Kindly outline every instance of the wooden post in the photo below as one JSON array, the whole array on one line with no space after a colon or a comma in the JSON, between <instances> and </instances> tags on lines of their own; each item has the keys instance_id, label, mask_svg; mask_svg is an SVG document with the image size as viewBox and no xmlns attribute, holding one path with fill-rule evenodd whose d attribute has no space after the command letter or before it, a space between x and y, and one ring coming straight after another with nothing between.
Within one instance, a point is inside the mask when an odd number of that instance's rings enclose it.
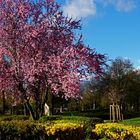
<instances>
[{"instance_id":1,"label":"wooden post","mask_svg":"<svg viewBox=\"0 0 140 140\"><path fill-rule=\"evenodd\" d=\"M118 110L119 106L117 104L116 106L116 121L118 121L119 120L118 115Z\"/></svg>"},{"instance_id":2,"label":"wooden post","mask_svg":"<svg viewBox=\"0 0 140 140\"><path fill-rule=\"evenodd\" d=\"M110 121L115 122L116 121L120 121L122 117L123 119L123 116L121 116L120 109L119 105L115 105L113 102L113 105L110 105Z\"/></svg>"},{"instance_id":3,"label":"wooden post","mask_svg":"<svg viewBox=\"0 0 140 140\"><path fill-rule=\"evenodd\" d=\"M113 102L112 109L113 121L114 123L115 121L115 107Z\"/></svg>"},{"instance_id":4,"label":"wooden post","mask_svg":"<svg viewBox=\"0 0 140 140\"><path fill-rule=\"evenodd\" d=\"M110 122L112 118L111 119L112 113L112 105L110 105Z\"/></svg>"}]
</instances>

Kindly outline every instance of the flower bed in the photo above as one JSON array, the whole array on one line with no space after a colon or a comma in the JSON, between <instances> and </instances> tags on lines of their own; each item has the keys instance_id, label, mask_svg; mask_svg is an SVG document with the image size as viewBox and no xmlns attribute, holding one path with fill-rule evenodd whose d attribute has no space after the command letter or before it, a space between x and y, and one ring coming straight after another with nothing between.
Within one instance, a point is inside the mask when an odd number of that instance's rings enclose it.
<instances>
[{"instance_id":1,"label":"flower bed","mask_svg":"<svg viewBox=\"0 0 140 140\"><path fill-rule=\"evenodd\" d=\"M11 120L9 121L0 121L0 140L7 140L12 139L25 140L23 139L30 140L79 140L83 140L87 139L94 140L98 140L103 138L107 140L140 140L140 127L124 125L125 124L113 123L102 123L94 125L89 124L84 122L84 123L77 121L60 120L45 122L44 123L37 121L16 120Z\"/></svg>"},{"instance_id":2,"label":"flower bed","mask_svg":"<svg viewBox=\"0 0 140 140\"><path fill-rule=\"evenodd\" d=\"M101 138L106 138L112 140L131 140L129 139L134 140L140 140L140 127L137 127L131 126L115 123L105 123L101 124L96 124L96 125L95 129L92 130L93 134L92 132L92 137L100 139Z\"/></svg>"},{"instance_id":3,"label":"flower bed","mask_svg":"<svg viewBox=\"0 0 140 140\"><path fill-rule=\"evenodd\" d=\"M0 121L0 140L7 140L12 139L25 140L23 139L30 140L57 140L80 140L85 139L85 135L86 135L84 126L82 124L74 123L53 123L42 123L27 121L18 121L12 120L14 121Z\"/></svg>"},{"instance_id":4,"label":"flower bed","mask_svg":"<svg viewBox=\"0 0 140 140\"><path fill-rule=\"evenodd\" d=\"M62 140L80 140L84 139L86 134L85 131L87 130L85 130L83 125L78 124L74 123L56 123L58 124L49 125L51 126L46 126L45 131L46 129L47 136L48 136L55 139Z\"/></svg>"}]
</instances>

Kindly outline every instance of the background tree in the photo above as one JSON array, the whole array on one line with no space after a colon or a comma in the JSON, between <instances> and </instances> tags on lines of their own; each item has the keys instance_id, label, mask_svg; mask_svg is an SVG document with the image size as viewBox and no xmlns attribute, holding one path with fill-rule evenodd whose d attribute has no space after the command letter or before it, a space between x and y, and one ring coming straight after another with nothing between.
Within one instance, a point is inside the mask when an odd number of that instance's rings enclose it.
<instances>
[{"instance_id":1,"label":"background tree","mask_svg":"<svg viewBox=\"0 0 140 140\"><path fill-rule=\"evenodd\" d=\"M127 74L131 72L132 72L133 68L132 63L128 60L120 58L117 58L113 61L112 61L111 65L108 70L107 73L103 79L103 82L105 78L105 81L107 81L103 83L107 85L103 86L105 87L105 92L109 98L112 103L123 104L124 100L124 98L126 95L127 84L129 80L128 81L128 77Z\"/></svg>"},{"instance_id":2,"label":"background tree","mask_svg":"<svg viewBox=\"0 0 140 140\"><path fill-rule=\"evenodd\" d=\"M93 50L85 46L82 41L82 37L75 36L76 29L81 29L80 21L74 20L70 18L64 16L58 4L51 0L47 1L44 0L35 2L30 0L1 0L0 3L0 64L0 89L5 92L10 91L10 96L14 97L15 101L14 104L21 102L27 106L31 115L33 119L38 119L43 113L44 105L47 100L47 95L54 94L58 96L60 92L63 93L63 97L68 98L75 98L79 97L80 93L80 78L88 75L92 72L96 76L102 73L102 66L105 62L105 56L97 53Z\"/></svg>"},{"instance_id":3,"label":"background tree","mask_svg":"<svg viewBox=\"0 0 140 140\"><path fill-rule=\"evenodd\" d=\"M96 96L96 92L97 88L96 85L98 80L91 76L89 77L87 78L89 79L83 80L83 82L81 84L81 89L82 99L80 101L81 109L82 111L87 110L95 110L96 106L96 100L97 100Z\"/></svg>"},{"instance_id":4,"label":"background tree","mask_svg":"<svg viewBox=\"0 0 140 140\"><path fill-rule=\"evenodd\" d=\"M128 82L126 90L125 104L125 108L130 111L139 111L140 107L139 109L140 105L140 75L139 71L134 71L132 72L127 75L128 77Z\"/></svg>"},{"instance_id":5,"label":"background tree","mask_svg":"<svg viewBox=\"0 0 140 140\"><path fill-rule=\"evenodd\" d=\"M1 108L2 112L1 110L2 114L5 114L6 108L6 102L5 95L4 91L1 91L0 95L1 97L0 101L1 99L1 106L2 110Z\"/></svg>"},{"instance_id":6,"label":"background tree","mask_svg":"<svg viewBox=\"0 0 140 140\"><path fill-rule=\"evenodd\" d=\"M130 76L132 72L133 74L133 66L130 60L125 59L118 57L120 58L117 58L111 62L110 66L108 65L105 70L103 75L95 82L96 81L92 81L90 82L91 88L90 87L91 91L93 89L96 94L95 93L96 102L98 105L99 106L104 106L105 108L109 105L109 101L111 103L124 104L125 97L126 97L129 90L129 85L133 84L131 83L130 82Z\"/></svg>"}]
</instances>

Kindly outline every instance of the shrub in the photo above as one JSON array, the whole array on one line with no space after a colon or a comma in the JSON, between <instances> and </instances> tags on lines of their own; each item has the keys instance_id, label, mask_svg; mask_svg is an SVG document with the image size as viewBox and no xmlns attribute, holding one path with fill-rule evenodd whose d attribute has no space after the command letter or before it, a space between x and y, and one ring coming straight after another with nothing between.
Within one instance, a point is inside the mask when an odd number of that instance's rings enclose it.
<instances>
[{"instance_id":1,"label":"shrub","mask_svg":"<svg viewBox=\"0 0 140 140\"><path fill-rule=\"evenodd\" d=\"M21 121L14 120L10 121L0 121L0 140L16 140L14 139L23 140L57 140L55 139L62 140L80 140L84 139L86 134L84 125L76 123L61 123L63 122L57 123L43 123L27 121Z\"/></svg>"},{"instance_id":2,"label":"shrub","mask_svg":"<svg viewBox=\"0 0 140 140\"><path fill-rule=\"evenodd\" d=\"M0 119L0 121L5 121L18 120L29 120L29 116L21 115L4 115L6 116L1 116Z\"/></svg>"},{"instance_id":3,"label":"shrub","mask_svg":"<svg viewBox=\"0 0 140 140\"><path fill-rule=\"evenodd\" d=\"M53 136L51 133L50 137L52 138L53 137L58 137L58 134L60 138L61 136L61 139L68 139L67 137L69 137L69 139L79 139L81 140L82 139L81 136L84 137L86 137L88 139L90 137L92 128L94 128L96 123L102 123L103 121L102 119L98 118L93 118L76 116L63 116L58 115L54 116L50 116L48 117L44 116L38 121L42 123L49 122L51 122L52 123L50 127L46 129L48 134L52 129L50 130L49 130L53 125L53 132L54 134ZM78 126L78 129L77 127L76 130L74 126L74 130L72 130L73 124L76 126ZM62 125L64 129L65 127L65 132L64 130L62 131L61 127ZM83 128L79 127L80 126L78 125L83 126ZM78 134L77 136L75 135Z\"/></svg>"},{"instance_id":4,"label":"shrub","mask_svg":"<svg viewBox=\"0 0 140 140\"><path fill-rule=\"evenodd\" d=\"M102 124L96 124L96 125L95 129L92 130L93 134L92 132L92 137L94 138L96 137L98 139L102 138L106 138L112 140L139 140L140 138L140 127L127 126L122 124L114 123L106 123Z\"/></svg>"},{"instance_id":5,"label":"shrub","mask_svg":"<svg viewBox=\"0 0 140 140\"><path fill-rule=\"evenodd\" d=\"M39 120L39 122L44 123L45 122L58 120L62 120L62 116L56 115L52 115L54 116L42 116Z\"/></svg>"},{"instance_id":6,"label":"shrub","mask_svg":"<svg viewBox=\"0 0 140 140\"><path fill-rule=\"evenodd\" d=\"M14 121L0 121L0 138L1 140L18 139L23 140L34 139L32 140L37 139L41 138L39 137L43 137L45 136L44 133L44 127L40 125L38 125L35 123L27 121L16 121L12 120Z\"/></svg>"},{"instance_id":7,"label":"shrub","mask_svg":"<svg viewBox=\"0 0 140 140\"><path fill-rule=\"evenodd\" d=\"M61 121L59 120L63 121L68 122L66 121L71 122L85 123L92 124L101 123L104 121L102 119L93 117L93 118L88 117L74 116L65 116L59 115L56 115L52 116L47 116L49 117L45 116L41 117L39 121L40 122L46 122L51 121L52 123L52 121L56 122L57 121Z\"/></svg>"},{"instance_id":8,"label":"shrub","mask_svg":"<svg viewBox=\"0 0 140 140\"><path fill-rule=\"evenodd\" d=\"M58 124L54 124L47 127L46 128L47 135L52 138L60 140L80 140L85 139L85 135L86 135L84 126L79 124L73 123L56 123Z\"/></svg>"}]
</instances>

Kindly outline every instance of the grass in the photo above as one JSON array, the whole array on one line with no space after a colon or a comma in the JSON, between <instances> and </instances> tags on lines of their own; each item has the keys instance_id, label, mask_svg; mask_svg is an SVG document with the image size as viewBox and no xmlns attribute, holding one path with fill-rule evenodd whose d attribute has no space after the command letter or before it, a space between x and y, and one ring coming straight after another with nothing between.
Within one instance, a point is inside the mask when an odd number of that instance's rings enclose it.
<instances>
[{"instance_id":1,"label":"grass","mask_svg":"<svg viewBox=\"0 0 140 140\"><path fill-rule=\"evenodd\" d=\"M43 123L44 121L44 123L48 122L53 123L70 123L83 124L90 125L88 126L93 125L98 123L102 123L103 121L102 119L94 117L90 118L91 117L76 116L61 116L63 115L59 116L55 115L54 116L50 116L48 117L44 116L40 118L39 122Z\"/></svg>"},{"instance_id":2,"label":"grass","mask_svg":"<svg viewBox=\"0 0 140 140\"><path fill-rule=\"evenodd\" d=\"M122 121L121 123L126 125L139 126L140 126L140 117L136 118L128 119Z\"/></svg>"},{"instance_id":3,"label":"grass","mask_svg":"<svg viewBox=\"0 0 140 140\"><path fill-rule=\"evenodd\" d=\"M140 126L140 117L136 117L138 118L125 119L122 121L118 123L120 123L126 125L136 126ZM111 121L110 120L106 120L103 122L107 123L111 123Z\"/></svg>"},{"instance_id":4,"label":"grass","mask_svg":"<svg viewBox=\"0 0 140 140\"><path fill-rule=\"evenodd\" d=\"M90 124L90 123L92 124L101 123L104 121L101 119L96 117L92 117L91 119L91 117L75 116L68 116L58 115L55 115L51 116L44 116L39 119L38 122L43 123L58 123L62 122L65 123L63 122L69 123L67 122L72 123L79 123L77 124L85 123ZM0 117L0 121L6 121L19 120L23 121L27 120L31 121L30 117L29 116L19 115L3 115L1 116Z\"/></svg>"},{"instance_id":5,"label":"grass","mask_svg":"<svg viewBox=\"0 0 140 140\"><path fill-rule=\"evenodd\" d=\"M0 121L4 121L17 120L29 120L29 116L21 115L0 115Z\"/></svg>"},{"instance_id":6,"label":"grass","mask_svg":"<svg viewBox=\"0 0 140 140\"><path fill-rule=\"evenodd\" d=\"M48 117L44 116L41 118L40 118L39 122L51 122L55 123L60 122L68 122L79 123L83 123L83 122L88 124L93 123L102 123L102 119L101 119L94 117L90 118L92 117L75 116L69 116L57 115L53 115L55 116L50 116ZM0 121L4 120L2 121L18 120L29 120L29 116L17 115L3 115L5 116L0 116ZM140 126L140 117L136 118L128 119L126 119L119 123L121 123L126 125L139 126ZM106 121L109 122L111 121Z\"/></svg>"}]
</instances>

